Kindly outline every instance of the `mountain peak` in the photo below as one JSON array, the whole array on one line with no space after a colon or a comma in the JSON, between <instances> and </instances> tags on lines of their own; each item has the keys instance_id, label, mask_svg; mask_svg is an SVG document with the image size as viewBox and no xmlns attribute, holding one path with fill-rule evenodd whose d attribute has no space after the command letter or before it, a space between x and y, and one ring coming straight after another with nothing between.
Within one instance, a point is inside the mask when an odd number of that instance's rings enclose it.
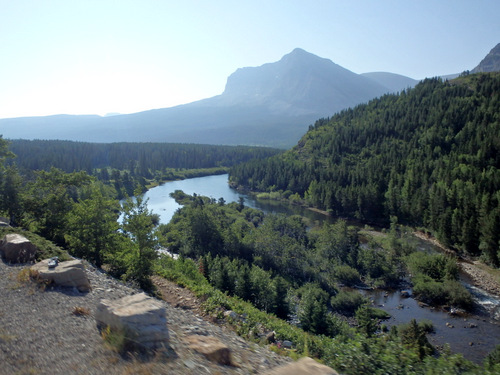
<instances>
[{"instance_id":1,"label":"mountain peak","mask_svg":"<svg viewBox=\"0 0 500 375\"><path fill-rule=\"evenodd\" d=\"M341 109L363 102L389 91L374 81L356 74L325 58L319 57L300 48L296 48L291 52L285 55L278 62L268 63L258 67L249 67L239 69L228 78L224 92L219 99L225 104L262 105L282 113L284 111L297 115L316 113L320 116L328 116Z\"/></svg>"},{"instance_id":2,"label":"mountain peak","mask_svg":"<svg viewBox=\"0 0 500 375\"><path fill-rule=\"evenodd\" d=\"M493 48L479 64L479 65L472 70L472 73L485 72L489 72L500 71L500 43Z\"/></svg>"},{"instance_id":3,"label":"mountain peak","mask_svg":"<svg viewBox=\"0 0 500 375\"><path fill-rule=\"evenodd\" d=\"M290 61L288 62L309 63L313 63L314 61L319 62L326 62L330 64L335 64L331 60L317 56L300 48L296 48L289 53L283 56L280 61L285 62Z\"/></svg>"}]
</instances>

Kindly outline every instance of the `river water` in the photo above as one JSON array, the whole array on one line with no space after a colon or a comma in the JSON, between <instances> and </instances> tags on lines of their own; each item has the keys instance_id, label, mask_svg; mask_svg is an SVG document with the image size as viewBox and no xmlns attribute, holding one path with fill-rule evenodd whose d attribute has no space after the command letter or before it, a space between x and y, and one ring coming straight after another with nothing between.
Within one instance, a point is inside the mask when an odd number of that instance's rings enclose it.
<instances>
[{"instance_id":1,"label":"river water","mask_svg":"<svg viewBox=\"0 0 500 375\"><path fill-rule=\"evenodd\" d=\"M429 341L435 345L443 345L449 343L451 350L463 354L465 358L480 363L491 350L500 343L500 325L498 320L498 312L500 308L500 301L493 296L488 295L468 284L464 280L464 285L472 292L476 303L476 308L473 314L465 316L451 316L445 311L420 306L414 298L402 298L399 291L362 291L366 296L373 300L374 306L383 309L393 316L385 324L390 326L409 322L413 317L419 321L425 319L432 320L436 332L428 335ZM165 224L169 222L176 210L181 207L169 195L176 190L181 190L190 195L194 194L206 196L216 199L223 198L227 203L238 202L242 196L246 206L259 209L267 213L281 213L289 215L296 214L305 217L309 226L319 225L325 221L332 222L336 219L304 208L275 201L259 200L230 188L228 184L228 175L224 174L169 182L151 189L145 193L145 197L148 201L148 208L160 216L160 222ZM422 246L428 247L433 246L422 242Z\"/></svg>"}]
</instances>

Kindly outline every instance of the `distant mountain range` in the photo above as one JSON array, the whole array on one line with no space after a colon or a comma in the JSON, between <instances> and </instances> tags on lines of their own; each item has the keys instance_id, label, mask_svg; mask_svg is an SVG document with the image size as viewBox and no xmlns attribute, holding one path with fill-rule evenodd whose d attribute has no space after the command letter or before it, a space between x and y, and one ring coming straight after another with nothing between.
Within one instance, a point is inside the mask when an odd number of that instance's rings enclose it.
<instances>
[{"instance_id":1,"label":"distant mountain range","mask_svg":"<svg viewBox=\"0 0 500 375\"><path fill-rule=\"evenodd\" d=\"M9 139L53 139L96 142L164 142L270 146L287 148L295 144L317 118L328 117L341 110L370 100L381 95L414 86L418 81L404 76L383 72L356 74L332 62L297 48L278 61L257 67L240 68L228 78L224 92L220 95L180 106L146 111L132 114L107 116L87 115L62 115L0 119L0 134Z\"/></svg>"}]
</instances>

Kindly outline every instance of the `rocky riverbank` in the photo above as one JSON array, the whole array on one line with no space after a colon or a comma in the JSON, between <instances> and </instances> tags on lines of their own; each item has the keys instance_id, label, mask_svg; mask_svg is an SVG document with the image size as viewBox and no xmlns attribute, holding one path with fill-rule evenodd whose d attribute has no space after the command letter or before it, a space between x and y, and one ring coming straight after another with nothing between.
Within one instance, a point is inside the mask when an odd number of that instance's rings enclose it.
<instances>
[{"instance_id":1,"label":"rocky riverbank","mask_svg":"<svg viewBox=\"0 0 500 375\"><path fill-rule=\"evenodd\" d=\"M459 260L459 265L461 269L473 285L483 290L500 298L500 282L492 275L480 267L480 261L463 260ZM438 248L446 254L458 257L458 254L454 251L448 248L442 244L436 239L427 235L422 232L416 231L413 234L420 239L430 243Z\"/></svg>"},{"instance_id":2,"label":"rocky riverbank","mask_svg":"<svg viewBox=\"0 0 500 375\"><path fill-rule=\"evenodd\" d=\"M471 263L467 262L460 262L459 264L462 270L468 277L473 285L499 298L500 298L500 283L491 275L486 271L478 267L479 263L480 262L476 261Z\"/></svg>"}]
</instances>

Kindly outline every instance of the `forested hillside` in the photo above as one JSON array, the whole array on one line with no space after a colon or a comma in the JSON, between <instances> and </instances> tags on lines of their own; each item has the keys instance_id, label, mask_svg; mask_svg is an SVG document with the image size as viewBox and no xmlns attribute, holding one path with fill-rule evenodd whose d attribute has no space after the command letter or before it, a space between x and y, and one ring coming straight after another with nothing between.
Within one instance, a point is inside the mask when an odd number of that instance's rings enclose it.
<instances>
[{"instance_id":1,"label":"forested hillside","mask_svg":"<svg viewBox=\"0 0 500 375\"><path fill-rule=\"evenodd\" d=\"M386 224L393 218L403 223L427 228L446 244L476 256L482 255L489 263L499 266L500 184L500 73L465 75L449 82L437 78L425 80L414 88L402 92L398 95L386 95L367 104L343 111L328 119L318 120L309 130L294 148L282 155L234 166L230 174L231 182L254 190L279 192L284 196L330 212L335 215L354 217L364 221Z\"/></svg>"}]
</instances>

